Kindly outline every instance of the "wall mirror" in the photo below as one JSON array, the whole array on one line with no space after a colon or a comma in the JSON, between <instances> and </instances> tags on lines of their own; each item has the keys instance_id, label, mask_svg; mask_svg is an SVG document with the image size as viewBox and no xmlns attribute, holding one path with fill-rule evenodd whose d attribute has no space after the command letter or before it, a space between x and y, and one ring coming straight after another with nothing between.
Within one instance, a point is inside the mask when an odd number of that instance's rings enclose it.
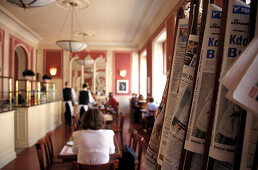
<instances>
[{"instance_id":1,"label":"wall mirror","mask_svg":"<svg viewBox=\"0 0 258 170\"><path fill-rule=\"evenodd\" d=\"M100 99L105 98L106 94L106 60L101 55L97 57L94 58L88 55L89 56L87 56L83 58L75 57L74 61L72 64L72 80L72 85L74 88L77 94L78 94L79 90L80 90L83 83L88 83L89 87L89 88L94 95L95 95L97 99Z\"/></svg>"},{"instance_id":2,"label":"wall mirror","mask_svg":"<svg viewBox=\"0 0 258 170\"><path fill-rule=\"evenodd\" d=\"M96 89L95 87L96 91L95 94L98 96L105 96L106 92L106 62L104 58L103 57L99 57L95 60L96 64L96 75L95 73L96 77L95 81L96 83Z\"/></svg>"}]
</instances>

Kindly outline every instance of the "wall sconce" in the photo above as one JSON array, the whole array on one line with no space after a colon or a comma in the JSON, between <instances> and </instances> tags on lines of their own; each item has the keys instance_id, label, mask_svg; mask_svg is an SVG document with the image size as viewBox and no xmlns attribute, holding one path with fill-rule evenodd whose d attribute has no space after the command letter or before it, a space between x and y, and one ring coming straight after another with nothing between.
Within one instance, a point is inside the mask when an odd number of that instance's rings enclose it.
<instances>
[{"instance_id":1,"label":"wall sconce","mask_svg":"<svg viewBox=\"0 0 258 170\"><path fill-rule=\"evenodd\" d=\"M55 76L57 72L57 68L50 68L50 71L49 69L51 76Z\"/></svg>"},{"instance_id":2,"label":"wall sconce","mask_svg":"<svg viewBox=\"0 0 258 170\"><path fill-rule=\"evenodd\" d=\"M121 70L120 69L119 74L123 79L126 75L127 71L125 70Z\"/></svg>"}]
</instances>

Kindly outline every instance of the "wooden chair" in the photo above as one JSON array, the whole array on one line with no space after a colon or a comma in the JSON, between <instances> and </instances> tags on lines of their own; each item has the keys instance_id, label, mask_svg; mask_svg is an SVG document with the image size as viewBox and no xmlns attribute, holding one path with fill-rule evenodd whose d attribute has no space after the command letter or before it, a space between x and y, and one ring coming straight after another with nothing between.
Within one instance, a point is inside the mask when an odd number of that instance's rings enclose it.
<instances>
[{"instance_id":1,"label":"wooden chair","mask_svg":"<svg viewBox=\"0 0 258 170\"><path fill-rule=\"evenodd\" d=\"M128 131L130 136L129 137L129 145L132 149L133 145L132 147L133 141L133 135L137 133L137 130L132 128L128 128L130 129Z\"/></svg>"},{"instance_id":2,"label":"wooden chair","mask_svg":"<svg viewBox=\"0 0 258 170\"><path fill-rule=\"evenodd\" d=\"M45 138L47 145L49 153L49 157L50 157L51 164L56 163L61 163L62 161L62 160L57 158L57 157L54 156L54 149L52 139L53 131L51 131L47 133Z\"/></svg>"},{"instance_id":3,"label":"wooden chair","mask_svg":"<svg viewBox=\"0 0 258 170\"><path fill-rule=\"evenodd\" d=\"M79 114L75 114L73 118L72 126L74 131L79 130Z\"/></svg>"},{"instance_id":4,"label":"wooden chair","mask_svg":"<svg viewBox=\"0 0 258 170\"><path fill-rule=\"evenodd\" d=\"M90 164L79 163L77 162L73 162L73 170L114 170L118 168L119 162L118 160L115 160L111 161L105 164L98 164L94 165Z\"/></svg>"},{"instance_id":5,"label":"wooden chair","mask_svg":"<svg viewBox=\"0 0 258 170\"><path fill-rule=\"evenodd\" d=\"M44 138L39 139L35 145L37 152L38 157L40 166L40 170L51 169L56 170L54 169L64 170L68 170L72 169L72 165L71 163L67 163L53 164L50 157L50 152L47 145L48 145L47 142L49 138L47 137L49 136L42 137Z\"/></svg>"},{"instance_id":6,"label":"wooden chair","mask_svg":"<svg viewBox=\"0 0 258 170\"><path fill-rule=\"evenodd\" d=\"M149 110L148 112L149 116L147 118L146 116L147 124L147 130L150 134L151 133L154 125L155 120L154 115L156 110Z\"/></svg>"},{"instance_id":7,"label":"wooden chair","mask_svg":"<svg viewBox=\"0 0 258 170\"><path fill-rule=\"evenodd\" d=\"M119 125L120 126L111 126L112 130L116 133L120 132L118 133L120 133L120 137L122 146L123 146L123 130L125 115L122 113L120 113L119 118L120 116Z\"/></svg>"},{"instance_id":8,"label":"wooden chair","mask_svg":"<svg viewBox=\"0 0 258 170\"><path fill-rule=\"evenodd\" d=\"M142 155L145 143L145 139L140 135L138 133L134 133L134 131L132 131L132 135L133 137L131 145L129 143L129 145L136 154L139 161L139 164L135 166L137 166L137 168L135 169L139 170L141 169Z\"/></svg>"}]
</instances>

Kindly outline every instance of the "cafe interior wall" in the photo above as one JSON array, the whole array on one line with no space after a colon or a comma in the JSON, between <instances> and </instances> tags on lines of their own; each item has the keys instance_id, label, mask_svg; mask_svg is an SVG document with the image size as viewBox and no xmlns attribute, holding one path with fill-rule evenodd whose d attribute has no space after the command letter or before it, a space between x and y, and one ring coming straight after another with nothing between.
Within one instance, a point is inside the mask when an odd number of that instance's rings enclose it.
<instances>
[{"instance_id":1,"label":"cafe interior wall","mask_svg":"<svg viewBox=\"0 0 258 170\"><path fill-rule=\"evenodd\" d=\"M9 17L5 15L1 10L0 12L0 18L1 16L0 24L0 28L4 29L4 30L8 29L7 36L5 36L6 42L5 40L5 44L8 45L8 39L7 37L9 32L13 32L13 35L23 40L27 43L34 47L37 52L34 56L33 65L35 72L43 73L43 49L57 49L56 45L44 44L40 44L40 38L35 36L35 34L31 34L30 29L25 28ZM105 47L107 46L89 46L86 50L107 50L107 83L106 92L113 92L113 80L109 78L113 76L112 69L112 51L117 51L122 50L126 51L130 50L133 52L132 59L132 71L131 75L132 79L131 88L132 89L131 93L139 93L139 85L140 79L139 81L138 62L138 48L130 46L129 47L113 46ZM151 26L138 42L140 49L144 49L143 48L152 36L151 36L164 21L164 18L167 18L169 14L178 2L179 1L172 2L170 4L159 14L152 23ZM70 70L69 69L69 52L63 52L63 75L69 75ZM129 101L130 95L126 96L115 96L119 100L128 101L128 108L119 110L126 112L129 112ZM63 87L65 81L69 81L69 76L63 76L62 79L56 79L51 81L59 81L59 89ZM4 49L4 55L8 57L8 47ZM8 64L8 58L4 60L4 63ZM5 70L5 73L8 73L8 70ZM147 65L151 65L150 63ZM4 20L1 19L4 18ZM149 67L148 70L149 73Z\"/></svg>"},{"instance_id":2,"label":"cafe interior wall","mask_svg":"<svg viewBox=\"0 0 258 170\"><path fill-rule=\"evenodd\" d=\"M131 92L134 93L138 93L138 82L139 84L138 77L138 49L134 46L130 47L130 46L126 47L120 46L89 46L85 49L88 51L96 51L100 50L102 51L106 51L106 58L107 56L106 63L106 98L108 98L108 94L109 92L113 92L116 99L119 100L119 111L120 111L127 114L130 111L129 106L129 98L131 97L131 93L126 95L116 95L115 92L115 80L113 79L114 75L113 66L114 66L113 55L113 51L130 51L132 52L131 73L130 73L132 78L131 87ZM73 82L77 81L79 76L78 77L78 73L81 71L81 67L79 68L75 63L76 67L77 68L73 67L72 66L73 70L70 69L70 63L74 64L74 62L70 62L70 56L69 52L63 51L63 75L62 79L58 79L54 78L55 79L51 80L58 84L57 85L57 89L62 89L63 88L66 81ZM38 72L42 72L43 74L43 68L45 67L43 64L43 55L44 57L43 51L47 49L52 50L56 49L58 48L52 45L48 45L44 44L44 45L39 47L38 52L38 57L37 62ZM56 93L61 93L61 90L60 90ZM74 77L72 76L71 77L68 75L74 75ZM58 97L61 94L57 94ZM74 74L71 73L74 71Z\"/></svg>"},{"instance_id":3,"label":"cafe interior wall","mask_svg":"<svg viewBox=\"0 0 258 170\"><path fill-rule=\"evenodd\" d=\"M4 33L4 37L2 47L3 47L1 56L0 61L1 59L1 76L9 76L13 77L14 75L14 56L15 50L17 46L28 46L32 48L34 50L30 51L30 52L32 56L28 58L28 63L29 69L32 69L35 73L36 71L36 58L37 60L36 53L36 49L39 43L39 39L29 31L29 29L23 26L18 22L7 15L7 14L0 10L0 28ZM1 85L1 90L0 88L1 92L8 91L8 81L3 81L0 83ZM10 43L11 40L15 41L15 43ZM2 98L5 96L1 95L0 97Z\"/></svg>"},{"instance_id":4,"label":"cafe interior wall","mask_svg":"<svg viewBox=\"0 0 258 170\"><path fill-rule=\"evenodd\" d=\"M126 52L130 51L132 54L131 59L132 61L130 66L131 70L131 73L132 81L130 85L132 90L130 91L133 93L138 93L138 82L139 84L138 77L138 50L137 48L133 46L134 47L110 46L111 47L103 46L90 46L85 50L90 51L95 51L102 50L106 51L106 58L107 56L106 63L106 99L108 99L108 94L109 92L113 92L114 96L119 102L119 112L124 112L122 113L128 114L130 110L129 105L129 98L131 97L131 93L125 94L127 95L122 95L116 94L116 88L115 90L116 85L115 72L118 72L118 70L114 70L115 64L113 56L113 52L116 51L122 52ZM64 68L69 66L64 66ZM79 69L76 70L79 71Z\"/></svg>"}]
</instances>

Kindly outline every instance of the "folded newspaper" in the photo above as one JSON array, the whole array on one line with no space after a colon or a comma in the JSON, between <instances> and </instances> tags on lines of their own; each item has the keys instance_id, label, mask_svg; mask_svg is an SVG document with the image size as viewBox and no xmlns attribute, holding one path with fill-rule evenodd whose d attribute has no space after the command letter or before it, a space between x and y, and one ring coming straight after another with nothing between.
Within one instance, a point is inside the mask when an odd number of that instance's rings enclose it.
<instances>
[{"instance_id":1,"label":"folded newspaper","mask_svg":"<svg viewBox=\"0 0 258 170\"><path fill-rule=\"evenodd\" d=\"M254 113L257 117L258 115L258 78L257 74L258 72L258 66L257 68L258 62L258 36L256 36L249 44L246 48L231 66L227 72L220 78L221 83L226 86L229 90L226 94L226 97L233 102L237 104L250 112Z\"/></svg>"}]
</instances>

